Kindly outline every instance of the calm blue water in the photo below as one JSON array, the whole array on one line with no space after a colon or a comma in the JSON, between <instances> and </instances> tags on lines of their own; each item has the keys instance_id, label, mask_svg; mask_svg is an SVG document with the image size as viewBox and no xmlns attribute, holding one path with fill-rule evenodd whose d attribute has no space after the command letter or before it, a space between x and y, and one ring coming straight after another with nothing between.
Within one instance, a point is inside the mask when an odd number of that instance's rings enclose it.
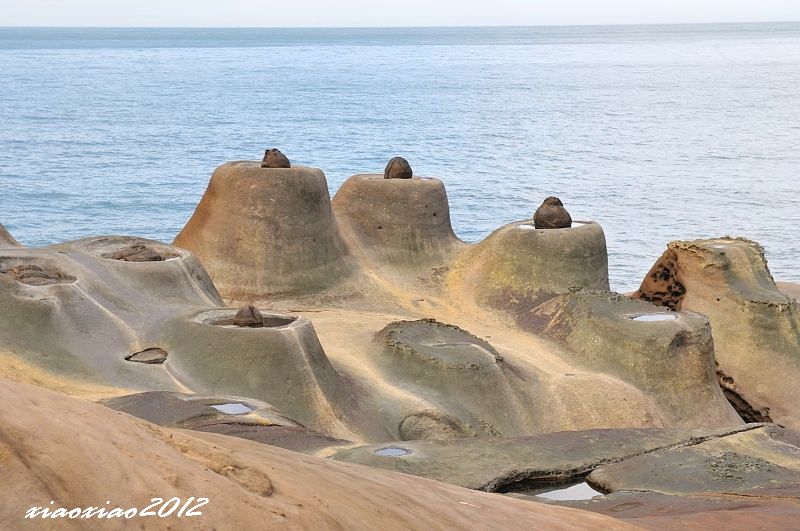
<instances>
[{"instance_id":1,"label":"calm blue water","mask_svg":"<svg viewBox=\"0 0 800 531\"><path fill-rule=\"evenodd\" d=\"M228 159L259 158L266 146L279 146L295 162L324 168L333 193L351 173L380 170L395 153L409 157L417 174L440 176L447 184L456 233L474 242L508 221L528 218L546 195L559 195L576 219L595 219L605 227L609 245L612 285L620 291L635 287L669 240L726 235L743 235L764 243L776 279L800 281L798 227L800 216L800 24L721 25L485 29L237 30L0 29L0 220L22 243L38 245L97 234L136 234L170 242L194 210L215 167Z\"/></svg>"}]
</instances>

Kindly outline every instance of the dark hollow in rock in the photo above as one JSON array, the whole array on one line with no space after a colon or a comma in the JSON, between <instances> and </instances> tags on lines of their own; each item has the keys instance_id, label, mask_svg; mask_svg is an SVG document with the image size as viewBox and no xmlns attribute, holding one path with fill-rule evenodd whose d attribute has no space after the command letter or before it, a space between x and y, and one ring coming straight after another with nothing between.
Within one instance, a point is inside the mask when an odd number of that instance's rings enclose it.
<instances>
[{"instance_id":1,"label":"dark hollow in rock","mask_svg":"<svg viewBox=\"0 0 800 531\"><path fill-rule=\"evenodd\" d=\"M572 224L572 219L570 215L564 207L562 202L559 198L551 196L545 199L541 206L537 210L534 215L534 224L536 229L555 229L570 228Z\"/></svg>"},{"instance_id":2,"label":"dark hollow in rock","mask_svg":"<svg viewBox=\"0 0 800 531\"><path fill-rule=\"evenodd\" d=\"M721 369L718 362L715 362L717 378L725 396L728 401L746 423L771 423L773 422L769 415L769 408L758 409L754 407L743 397L737 389L735 380L731 377L726 375Z\"/></svg>"},{"instance_id":3,"label":"dark hollow in rock","mask_svg":"<svg viewBox=\"0 0 800 531\"><path fill-rule=\"evenodd\" d=\"M266 150L261 165L262 168L290 168L291 164L288 158L279 150L275 148Z\"/></svg>"},{"instance_id":4,"label":"dark hollow in rock","mask_svg":"<svg viewBox=\"0 0 800 531\"><path fill-rule=\"evenodd\" d=\"M408 161L402 157L395 157L390 160L385 169L384 175L385 179L411 179L413 176L413 171Z\"/></svg>"},{"instance_id":5,"label":"dark hollow in rock","mask_svg":"<svg viewBox=\"0 0 800 531\"><path fill-rule=\"evenodd\" d=\"M47 270L32 264L24 264L5 269L0 269L0 274L11 276L15 280L21 283L33 286L38 286L49 285L74 280L73 278L62 274L60 272Z\"/></svg>"},{"instance_id":6,"label":"dark hollow in rock","mask_svg":"<svg viewBox=\"0 0 800 531\"><path fill-rule=\"evenodd\" d=\"M143 262L164 261L166 258L153 249L143 244L133 244L111 254L110 258L114 260L133 262Z\"/></svg>"},{"instance_id":7,"label":"dark hollow in rock","mask_svg":"<svg viewBox=\"0 0 800 531\"><path fill-rule=\"evenodd\" d=\"M639 289L632 297L638 298L669 309L675 311L679 311L686 292L684 285L679 281L677 271L677 253L670 249L662 255L644 279Z\"/></svg>"},{"instance_id":8,"label":"dark hollow in rock","mask_svg":"<svg viewBox=\"0 0 800 531\"><path fill-rule=\"evenodd\" d=\"M142 351L131 354L125 357L125 361L147 364L163 364L166 360L168 356L167 352L160 348L149 348Z\"/></svg>"},{"instance_id":9,"label":"dark hollow in rock","mask_svg":"<svg viewBox=\"0 0 800 531\"><path fill-rule=\"evenodd\" d=\"M237 313L234 318L234 324L239 327L260 328L265 326L264 318L260 311L252 305L247 305L249 306L242 307Z\"/></svg>"}]
</instances>

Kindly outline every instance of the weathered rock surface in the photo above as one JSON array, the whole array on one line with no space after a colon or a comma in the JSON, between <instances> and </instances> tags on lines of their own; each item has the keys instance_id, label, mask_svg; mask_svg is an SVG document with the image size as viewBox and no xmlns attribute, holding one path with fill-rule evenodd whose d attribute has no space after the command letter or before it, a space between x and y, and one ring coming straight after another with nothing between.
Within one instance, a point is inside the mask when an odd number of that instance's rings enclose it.
<instances>
[{"instance_id":1,"label":"weathered rock surface","mask_svg":"<svg viewBox=\"0 0 800 531\"><path fill-rule=\"evenodd\" d=\"M585 223L569 229L559 230L538 230L529 222L516 222L498 229L483 241L467 250L456 260L451 277L472 293L481 305L513 314L518 314L529 310L553 294L565 293L574 288L608 290L608 260L605 237L602 229L597 223Z\"/></svg>"},{"instance_id":2,"label":"weathered rock surface","mask_svg":"<svg viewBox=\"0 0 800 531\"><path fill-rule=\"evenodd\" d=\"M384 179L411 179L413 176L413 171L408 161L402 157L395 157L390 160L385 169L384 174Z\"/></svg>"},{"instance_id":3,"label":"weathered rock surface","mask_svg":"<svg viewBox=\"0 0 800 531\"><path fill-rule=\"evenodd\" d=\"M15 405L0 409L0 455L4 459L0 485L4 494L0 506L0 521L12 529L86 529L87 520L24 520L25 513L31 506L49 506L51 499L64 508L105 506L105 500L125 509L146 507L153 496L209 497L199 517L113 519L104 521L104 527L118 529L144 525L149 529L251 529L266 528L429 529L439 527L473 529L477 526L491 528L518 526L569 529L577 526L624 529L627 525L611 518L579 510L531 504L412 477L323 460L232 437L162 428L95 404L86 403L34 387L0 380L0 403Z\"/></svg>"},{"instance_id":4,"label":"weathered rock surface","mask_svg":"<svg viewBox=\"0 0 800 531\"><path fill-rule=\"evenodd\" d=\"M262 168L258 162L232 162L222 166L214 172L207 190L191 219L176 238L174 245L190 250L201 260L218 289L228 297L243 300L282 294L298 294L317 291L336 283L351 273L352 268L332 214L326 178L322 170L298 166L290 168Z\"/></svg>"},{"instance_id":5,"label":"weathered rock surface","mask_svg":"<svg viewBox=\"0 0 800 531\"><path fill-rule=\"evenodd\" d=\"M532 437L489 439L478 438L434 441L409 441L363 446L338 451L332 455L333 459L420 476L473 489L495 492L512 492L516 490L528 490L537 485L547 486L581 478L601 466L648 454L656 450L674 447L691 446L707 440L726 440L729 435L759 429L759 425L748 425L735 428L716 430L673 430L639 429L597 430L554 433ZM386 447L405 451L400 455L380 455Z\"/></svg>"},{"instance_id":6,"label":"weathered rock surface","mask_svg":"<svg viewBox=\"0 0 800 531\"><path fill-rule=\"evenodd\" d=\"M439 179L429 178L385 179L378 175L363 174L350 177L340 188L333 200L333 210L342 230L353 244L354 251L382 264L407 269L430 267L432 263L440 262L445 263L457 251L463 249L464 245L454 234L451 224L448 199L443 183Z\"/></svg>"},{"instance_id":7,"label":"weathered rock surface","mask_svg":"<svg viewBox=\"0 0 800 531\"><path fill-rule=\"evenodd\" d=\"M611 374L633 385L655 399L657 406L655 414L664 424L696 427L707 426L729 426L742 422L724 397L716 382L712 331L707 319L701 315L689 312L676 313L616 294L583 291L555 297L519 318L520 325L534 333L545 335L566 348L567 355L582 367Z\"/></svg>"},{"instance_id":8,"label":"weathered rock surface","mask_svg":"<svg viewBox=\"0 0 800 531\"><path fill-rule=\"evenodd\" d=\"M291 164L289 160L281 151L276 148L266 149L261 165L262 168L290 168Z\"/></svg>"},{"instance_id":9,"label":"weathered rock surface","mask_svg":"<svg viewBox=\"0 0 800 531\"><path fill-rule=\"evenodd\" d=\"M559 229L570 228L572 225L572 219L570 215L559 198L551 196L545 199L533 216L534 223L536 229Z\"/></svg>"},{"instance_id":10,"label":"weathered rock surface","mask_svg":"<svg viewBox=\"0 0 800 531\"><path fill-rule=\"evenodd\" d=\"M21 246L13 237L4 227L1 223L0 226L0 247L6 246L13 247Z\"/></svg>"},{"instance_id":11,"label":"weathered rock surface","mask_svg":"<svg viewBox=\"0 0 800 531\"><path fill-rule=\"evenodd\" d=\"M800 414L797 409L800 399L800 347L800 317L796 301L779 290L770 273L761 247L753 241L731 238L713 239L670 243L667 250L654 266L634 296L671 308L694 311L708 316L713 330L720 382L746 418L770 420L796 429L800 428Z\"/></svg>"},{"instance_id":12,"label":"weathered rock surface","mask_svg":"<svg viewBox=\"0 0 800 531\"><path fill-rule=\"evenodd\" d=\"M264 317L258 309L251 305L243 307L238 311L234 317L234 324L239 327L260 328L265 326L265 322Z\"/></svg>"}]
</instances>

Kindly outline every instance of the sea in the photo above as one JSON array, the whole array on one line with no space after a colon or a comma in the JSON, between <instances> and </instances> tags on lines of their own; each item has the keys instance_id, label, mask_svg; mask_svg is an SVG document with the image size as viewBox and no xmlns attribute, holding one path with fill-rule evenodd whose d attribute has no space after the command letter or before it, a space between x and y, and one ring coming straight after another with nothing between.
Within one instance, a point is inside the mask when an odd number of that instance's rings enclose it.
<instances>
[{"instance_id":1,"label":"sea","mask_svg":"<svg viewBox=\"0 0 800 531\"><path fill-rule=\"evenodd\" d=\"M530 218L545 196L558 195L576 220L596 220L607 236L612 289L634 290L670 241L729 235L755 239L764 246L775 280L800 281L800 23L761 24L466 28L288 29L180 29L0 28L0 221L23 244L37 246L102 234L140 235L170 243L193 212L215 167L229 160L260 159L266 147L279 147L295 163L319 167L326 172L332 196L344 180L356 173L382 171L389 158L399 154L409 159L417 175L441 177L447 187L454 229L464 241L477 242L505 223Z\"/></svg>"}]
</instances>

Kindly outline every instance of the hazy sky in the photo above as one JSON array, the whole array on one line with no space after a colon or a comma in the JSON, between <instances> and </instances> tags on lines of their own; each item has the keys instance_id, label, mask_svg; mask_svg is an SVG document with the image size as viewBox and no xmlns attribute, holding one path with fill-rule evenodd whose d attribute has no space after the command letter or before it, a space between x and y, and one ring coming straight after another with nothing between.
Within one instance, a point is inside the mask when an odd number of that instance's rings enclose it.
<instances>
[{"instance_id":1,"label":"hazy sky","mask_svg":"<svg viewBox=\"0 0 800 531\"><path fill-rule=\"evenodd\" d=\"M0 0L0 26L319 26L432 26L478 25L599 24L762 21L800 20L800 0L487 0L479 1L403 0L375 1L343 0L293 0L276 2L252 0Z\"/></svg>"}]
</instances>

